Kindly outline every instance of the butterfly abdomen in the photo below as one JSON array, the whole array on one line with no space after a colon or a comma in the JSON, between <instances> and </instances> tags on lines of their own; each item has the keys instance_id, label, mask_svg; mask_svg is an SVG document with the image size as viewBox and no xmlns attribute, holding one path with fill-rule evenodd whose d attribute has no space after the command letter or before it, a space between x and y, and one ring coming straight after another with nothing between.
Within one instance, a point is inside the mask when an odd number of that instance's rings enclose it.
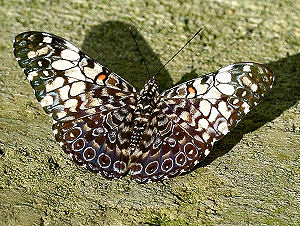
<instances>
[{"instance_id":1,"label":"butterfly abdomen","mask_svg":"<svg viewBox=\"0 0 300 226\"><path fill-rule=\"evenodd\" d=\"M133 152L140 141L141 140L141 136L144 134L147 122L148 122L148 117L144 116L139 114L140 115L135 115L135 118L133 123L133 127L132 134L130 138L130 146L131 152Z\"/></svg>"}]
</instances>

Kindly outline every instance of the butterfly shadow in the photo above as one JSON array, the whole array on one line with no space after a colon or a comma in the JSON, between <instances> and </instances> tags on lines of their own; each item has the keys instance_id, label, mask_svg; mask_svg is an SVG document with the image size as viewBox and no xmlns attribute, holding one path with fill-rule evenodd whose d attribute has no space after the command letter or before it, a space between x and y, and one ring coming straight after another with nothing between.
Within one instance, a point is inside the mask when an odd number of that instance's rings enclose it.
<instances>
[{"instance_id":1,"label":"butterfly shadow","mask_svg":"<svg viewBox=\"0 0 300 226\"><path fill-rule=\"evenodd\" d=\"M130 24L118 21L109 21L92 27L87 33L82 46L82 50L87 53L97 61L115 72L135 86L140 89L148 78L147 71L129 30L129 26L132 29L138 43L140 49L148 65L151 76L163 65L159 59L147 42L137 30L135 27ZM299 100L300 84L299 78L300 70L300 53L292 56L287 55L285 58L266 64L275 74L275 80L272 90L264 99L261 104L257 106L240 122L236 128L222 139L215 144L210 154L206 159L198 164L193 170L198 168L207 166L215 160L229 152L242 138L246 134L255 131L265 124L273 120L282 114L282 112L290 108ZM163 69L157 79L161 90L165 90L173 85L173 81L166 69ZM192 66L191 71L183 75L178 84L194 78L200 77Z\"/></svg>"},{"instance_id":2,"label":"butterfly shadow","mask_svg":"<svg viewBox=\"0 0 300 226\"><path fill-rule=\"evenodd\" d=\"M113 71L128 81L133 85L139 89L141 89L145 83L149 78L146 67L145 66L134 41L129 28L132 30L141 52L148 66L151 77L155 74L159 68L163 65L159 59L158 55L154 53L154 52L147 42L134 26L130 24L118 21L108 21L97 25L93 26L87 33L82 46L82 51L88 54L104 66ZM166 69L163 69L157 78L160 89L164 90L174 84L169 74Z\"/></svg>"}]
</instances>

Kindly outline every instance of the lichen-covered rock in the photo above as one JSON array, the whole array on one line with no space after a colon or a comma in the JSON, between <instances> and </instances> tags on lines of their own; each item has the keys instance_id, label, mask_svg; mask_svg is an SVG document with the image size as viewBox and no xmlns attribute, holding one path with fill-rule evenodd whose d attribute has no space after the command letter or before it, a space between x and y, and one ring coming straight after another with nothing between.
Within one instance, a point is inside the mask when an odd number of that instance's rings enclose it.
<instances>
[{"instance_id":1,"label":"lichen-covered rock","mask_svg":"<svg viewBox=\"0 0 300 226\"><path fill-rule=\"evenodd\" d=\"M299 15L295 1L256 1L197 1L193 3L178 1L118 1L72 1L66 2L38 1L9 1L1 3L0 12L0 54L1 58L0 81L0 225L121 225L152 224L156 225L207 224L273 224L281 225L300 224L298 196L300 129L299 80L300 68ZM153 74L196 30L203 26L203 32L160 74L159 81L162 91L174 84L202 75L234 62L254 61L265 64L274 71L276 78L273 89L257 107L230 133L217 143L206 160L190 173L161 183L139 184L130 181L128 177L118 180L108 180L77 167L68 160L52 135L51 122L37 103L30 87L13 56L12 40L19 33L31 30L42 30L62 36L71 41L98 61L120 74L137 87L141 87L146 79L146 72L129 31L129 25L138 32L137 40Z\"/></svg>"}]
</instances>

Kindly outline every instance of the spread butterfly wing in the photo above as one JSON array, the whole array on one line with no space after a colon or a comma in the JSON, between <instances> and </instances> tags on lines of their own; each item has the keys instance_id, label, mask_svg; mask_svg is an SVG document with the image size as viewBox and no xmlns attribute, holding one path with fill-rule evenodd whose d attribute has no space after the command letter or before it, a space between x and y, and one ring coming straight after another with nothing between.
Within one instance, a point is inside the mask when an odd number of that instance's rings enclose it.
<instances>
[{"instance_id":1,"label":"spread butterfly wing","mask_svg":"<svg viewBox=\"0 0 300 226\"><path fill-rule=\"evenodd\" d=\"M272 72L264 66L256 63L238 63L226 67L200 78L194 79L178 85L166 91L161 94L161 100L153 114L141 144L143 154L139 156L137 163L133 165L132 175L132 179L142 182L172 177L189 170L197 163L207 156L214 142L218 140L226 134L256 105L260 102L265 94L271 89L274 76Z\"/></svg>"},{"instance_id":2,"label":"spread butterfly wing","mask_svg":"<svg viewBox=\"0 0 300 226\"><path fill-rule=\"evenodd\" d=\"M69 154L77 164L86 166L89 170L100 173L107 177L120 177L127 169L126 162L128 157L122 146L122 142L116 139L128 117L132 114L136 98L135 89L129 83L113 72L96 62L91 58L83 53L76 47L60 37L50 34L42 32L25 32L16 36L14 43L14 54L31 84L37 98L41 105L47 113L51 115L53 119L53 129L56 139L60 144L65 152Z\"/></svg>"}]
</instances>

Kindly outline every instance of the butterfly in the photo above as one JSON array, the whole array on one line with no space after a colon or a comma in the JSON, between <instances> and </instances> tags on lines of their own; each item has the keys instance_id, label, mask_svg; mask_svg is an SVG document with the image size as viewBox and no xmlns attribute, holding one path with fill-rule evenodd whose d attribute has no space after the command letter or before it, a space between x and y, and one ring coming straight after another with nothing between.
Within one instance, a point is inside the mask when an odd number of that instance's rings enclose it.
<instances>
[{"instance_id":1,"label":"butterfly","mask_svg":"<svg viewBox=\"0 0 300 226\"><path fill-rule=\"evenodd\" d=\"M42 32L29 31L16 36L14 43L14 54L20 66L29 80L37 99L47 114L51 116L53 120L52 128L57 142L76 164L86 167L90 171L98 173L107 178L120 178L129 173L132 180L142 183L161 180L172 177L191 170L194 166L208 155L214 143L228 133L252 108L258 104L271 88L274 80L274 73L265 66L257 63L249 62L232 64L199 78L195 78L160 92L155 76L148 80L140 91L120 76L94 60L65 39L48 33Z\"/></svg>"}]
</instances>

